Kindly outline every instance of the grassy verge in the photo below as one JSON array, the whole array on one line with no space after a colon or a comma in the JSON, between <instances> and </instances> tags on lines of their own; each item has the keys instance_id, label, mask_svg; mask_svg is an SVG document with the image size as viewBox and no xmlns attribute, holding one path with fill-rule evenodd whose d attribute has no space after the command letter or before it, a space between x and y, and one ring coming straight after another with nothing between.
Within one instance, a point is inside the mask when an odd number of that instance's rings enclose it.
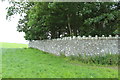
<instances>
[{"instance_id":1,"label":"grassy verge","mask_svg":"<svg viewBox=\"0 0 120 80\"><path fill-rule=\"evenodd\" d=\"M31 49L30 48L26 49L3 49L3 54L2 52L3 57L2 64L3 62L2 68L3 74L3 78L118 78L118 70L116 69L107 68L105 67L91 66L81 63L83 64L79 65L73 64L66 60L67 59L62 57L51 55L53 54L48 54L35 49Z\"/></svg>"},{"instance_id":2,"label":"grassy verge","mask_svg":"<svg viewBox=\"0 0 120 80\"><path fill-rule=\"evenodd\" d=\"M99 55L94 55L90 56L86 55L82 55L74 56L76 55L72 56L69 56L65 58L69 58L67 59L71 61L76 61L81 62L86 64L90 64L101 65L105 65L118 66L120 61L119 60L120 57L119 54L111 54L107 53L109 54ZM64 55L61 56L65 57Z\"/></svg>"}]
</instances>

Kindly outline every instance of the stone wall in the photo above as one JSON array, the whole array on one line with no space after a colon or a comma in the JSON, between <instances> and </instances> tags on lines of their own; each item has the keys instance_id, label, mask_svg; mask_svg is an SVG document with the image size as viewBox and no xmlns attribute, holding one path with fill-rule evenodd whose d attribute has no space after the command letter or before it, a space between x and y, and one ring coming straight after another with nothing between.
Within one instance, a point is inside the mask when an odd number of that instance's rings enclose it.
<instances>
[{"instance_id":1,"label":"stone wall","mask_svg":"<svg viewBox=\"0 0 120 80\"><path fill-rule=\"evenodd\" d=\"M118 43L120 38L118 35L114 37L111 36L111 35L108 37L104 37L104 35L101 37L96 36L94 37L90 37L92 36L87 37L83 36L84 37L77 36L79 37L67 37L55 39L49 40L37 40L29 42L29 47L36 48L43 51L51 53L58 55L63 54L63 53L67 56L72 55L85 54L89 55L98 54L104 54L108 53L117 54L119 53L118 47Z\"/></svg>"}]
</instances>

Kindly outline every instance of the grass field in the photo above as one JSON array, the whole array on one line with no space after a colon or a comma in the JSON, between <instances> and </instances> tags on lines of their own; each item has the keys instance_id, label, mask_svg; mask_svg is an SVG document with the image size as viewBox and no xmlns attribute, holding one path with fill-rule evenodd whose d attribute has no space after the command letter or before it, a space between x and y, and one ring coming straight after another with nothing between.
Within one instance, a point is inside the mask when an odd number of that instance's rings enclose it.
<instances>
[{"instance_id":1,"label":"grass field","mask_svg":"<svg viewBox=\"0 0 120 80\"><path fill-rule=\"evenodd\" d=\"M14 43L10 43L0 42L0 48L27 48L29 46L26 44L22 44Z\"/></svg>"},{"instance_id":2,"label":"grass field","mask_svg":"<svg viewBox=\"0 0 120 80\"><path fill-rule=\"evenodd\" d=\"M57 56L40 51L35 49L28 48L20 48L17 46L20 46L22 45L9 44L9 47L6 43L2 51L2 77L5 78L118 78L118 69L114 69L107 67L103 67L93 66L81 63L82 64L78 64L72 63L65 58ZM10 48L10 46L14 46L12 45L16 46L18 47L14 48ZM24 47L26 46L25 44ZM5 48L6 47L8 48Z\"/></svg>"}]
</instances>

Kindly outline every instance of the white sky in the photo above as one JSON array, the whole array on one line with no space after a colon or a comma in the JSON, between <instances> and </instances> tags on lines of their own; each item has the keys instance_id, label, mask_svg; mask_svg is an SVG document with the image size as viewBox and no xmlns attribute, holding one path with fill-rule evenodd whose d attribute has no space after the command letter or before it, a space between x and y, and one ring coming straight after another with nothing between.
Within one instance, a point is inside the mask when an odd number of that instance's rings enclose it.
<instances>
[{"instance_id":1,"label":"white sky","mask_svg":"<svg viewBox=\"0 0 120 80\"><path fill-rule=\"evenodd\" d=\"M17 28L17 23L20 17L19 15L15 15L14 18L11 19L11 21L6 20L6 16L7 12L6 14L7 10L6 12L6 7L10 5L9 4L8 2L1 2L0 0L0 42L4 42L15 43L26 43L24 44L28 43L24 38L24 33L18 32L16 26Z\"/></svg>"}]
</instances>

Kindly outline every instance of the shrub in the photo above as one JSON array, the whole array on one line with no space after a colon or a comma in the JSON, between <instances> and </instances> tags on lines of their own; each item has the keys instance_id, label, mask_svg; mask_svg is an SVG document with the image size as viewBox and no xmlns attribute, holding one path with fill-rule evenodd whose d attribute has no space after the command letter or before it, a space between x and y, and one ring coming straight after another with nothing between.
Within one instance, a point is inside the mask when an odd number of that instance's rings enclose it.
<instances>
[{"instance_id":1,"label":"shrub","mask_svg":"<svg viewBox=\"0 0 120 80\"><path fill-rule=\"evenodd\" d=\"M99 54L95 55L97 54L92 55L88 55L84 54L86 55L80 55L80 54L77 56L72 56L74 55L69 56L70 60L76 60L80 61L84 63L91 63L96 64L109 65L119 65L120 60L118 59L120 58L119 54L111 54L97 55Z\"/></svg>"},{"instance_id":2,"label":"shrub","mask_svg":"<svg viewBox=\"0 0 120 80\"><path fill-rule=\"evenodd\" d=\"M60 53L60 56L64 58L67 56L63 53Z\"/></svg>"}]
</instances>

